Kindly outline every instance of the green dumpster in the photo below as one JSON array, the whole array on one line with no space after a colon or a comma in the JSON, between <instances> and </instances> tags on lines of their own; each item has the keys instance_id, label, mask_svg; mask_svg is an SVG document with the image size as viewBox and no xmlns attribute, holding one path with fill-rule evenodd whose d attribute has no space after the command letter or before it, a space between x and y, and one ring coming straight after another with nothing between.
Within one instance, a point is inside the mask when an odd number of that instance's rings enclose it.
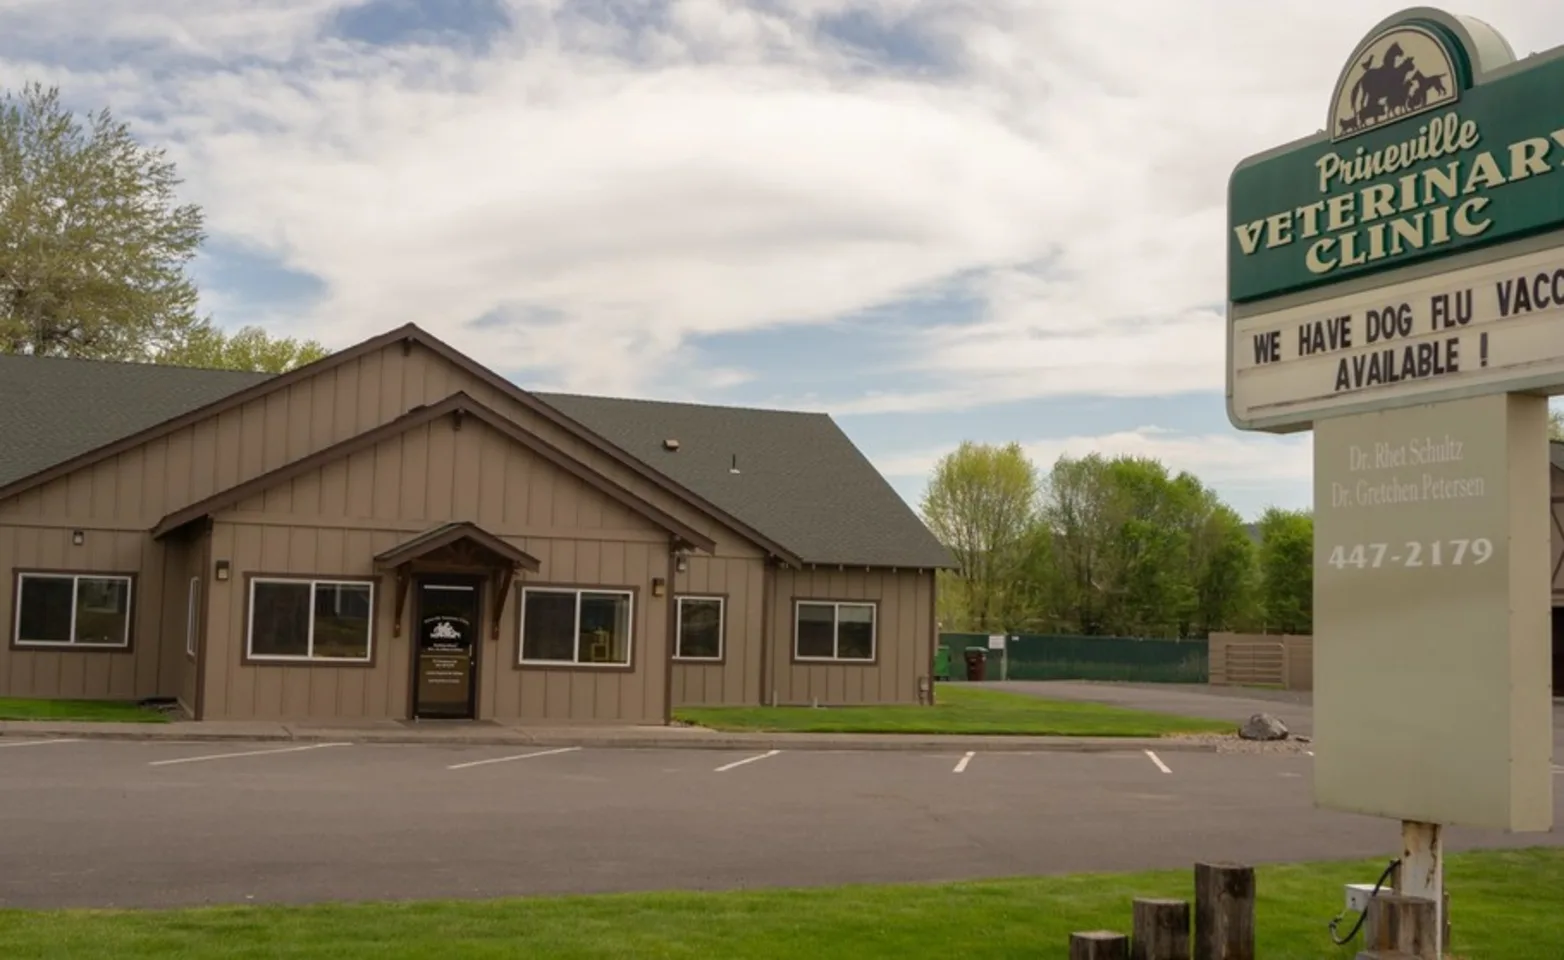
<instances>
[{"instance_id":1,"label":"green dumpster","mask_svg":"<svg viewBox=\"0 0 1564 960\"><path fill-rule=\"evenodd\" d=\"M950 680L950 658L949 649L943 644L936 644L936 650L934 672L936 680Z\"/></svg>"}]
</instances>

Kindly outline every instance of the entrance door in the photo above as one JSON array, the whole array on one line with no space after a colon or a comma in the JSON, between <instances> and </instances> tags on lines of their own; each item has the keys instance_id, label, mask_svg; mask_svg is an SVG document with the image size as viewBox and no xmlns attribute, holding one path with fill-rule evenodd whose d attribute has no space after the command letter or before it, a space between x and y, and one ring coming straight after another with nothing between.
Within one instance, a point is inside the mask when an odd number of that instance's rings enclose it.
<instances>
[{"instance_id":1,"label":"entrance door","mask_svg":"<svg viewBox=\"0 0 1564 960\"><path fill-rule=\"evenodd\" d=\"M478 635L480 618L480 597L478 584L468 580L428 578L418 581L416 651L413 714L414 718L469 719L475 716Z\"/></svg>"},{"instance_id":2,"label":"entrance door","mask_svg":"<svg viewBox=\"0 0 1564 960\"><path fill-rule=\"evenodd\" d=\"M1564 697L1564 607L1554 607L1552 613L1552 692L1555 697Z\"/></svg>"}]
</instances>

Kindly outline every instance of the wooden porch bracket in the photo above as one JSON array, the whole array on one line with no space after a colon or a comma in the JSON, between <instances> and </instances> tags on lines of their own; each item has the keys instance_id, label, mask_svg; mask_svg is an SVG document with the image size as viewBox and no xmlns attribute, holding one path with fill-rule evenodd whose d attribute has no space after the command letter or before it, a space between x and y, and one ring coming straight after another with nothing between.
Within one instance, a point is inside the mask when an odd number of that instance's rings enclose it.
<instances>
[{"instance_id":1,"label":"wooden porch bracket","mask_svg":"<svg viewBox=\"0 0 1564 960\"><path fill-rule=\"evenodd\" d=\"M495 570L493 574L493 589L491 639L498 640L500 635L502 615L512 583L519 573L519 568L513 565L509 568Z\"/></svg>"},{"instance_id":2,"label":"wooden porch bracket","mask_svg":"<svg viewBox=\"0 0 1564 960\"><path fill-rule=\"evenodd\" d=\"M392 630L393 636L401 636L404 611L412 578L411 573L411 563L405 563L395 567L395 614Z\"/></svg>"}]
</instances>

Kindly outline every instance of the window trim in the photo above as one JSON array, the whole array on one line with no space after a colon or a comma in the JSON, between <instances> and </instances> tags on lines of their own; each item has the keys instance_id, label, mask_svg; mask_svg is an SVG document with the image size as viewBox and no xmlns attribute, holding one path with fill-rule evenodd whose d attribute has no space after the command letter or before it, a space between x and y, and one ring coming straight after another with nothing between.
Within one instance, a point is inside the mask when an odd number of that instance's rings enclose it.
<instances>
[{"instance_id":1,"label":"window trim","mask_svg":"<svg viewBox=\"0 0 1564 960\"><path fill-rule=\"evenodd\" d=\"M244 645L241 651L241 666L280 666L365 668L375 666L378 653L376 638L380 577L362 576L254 572L245 575L244 623ZM304 656L253 654L255 588L258 583L306 584L311 587L309 648L313 651L315 588L320 585L338 585L365 586L369 587L368 647L365 658L321 658L310 655Z\"/></svg>"},{"instance_id":2,"label":"window trim","mask_svg":"<svg viewBox=\"0 0 1564 960\"><path fill-rule=\"evenodd\" d=\"M793 628L792 659L793 663L851 666L877 666L879 653L878 636L879 618L878 614L879 600L794 597L793 602ZM830 606L833 610L833 655L828 657L810 656L801 656L799 652L800 630L800 614L802 605ZM840 643L840 607L855 606L867 607L872 611L871 626L871 652L868 658L844 658L839 655Z\"/></svg>"},{"instance_id":3,"label":"window trim","mask_svg":"<svg viewBox=\"0 0 1564 960\"><path fill-rule=\"evenodd\" d=\"M197 659L197 648L198 624L200 619L199 610L199 603L201 584L201 578L198 576L189 578L187 585L187 618L185 651L187 658L193 660Z\"/></svg>"},{"instance_id":4,"label":"window trim","mask_svg":"<svg viewBox=\"0 0 1564 960\"><path fill-rule=\"evenodd\" d=\"M728 595L719 593L688 593L675 595L675 631L673 653L673 659L678 662L697 664L724 664L727 650L726 636ZM680 653L682 648L683 628L682 610L685 600L704 601L716 601L719 605L718 636L718 655L713 657L686 656Z\"/></svg>"},{"instance_id":5,"label":"window trim","mask_svg":"<svg viewBox=\"0 0 1564 960\"><path fill-rule=\"evenodd\" d=\"M91 570L18 568L13 571L12 584L12 597L13 607L9 646L13 650L100 653L126 653L134 650L136 630L138 573L126 571L95 571ZM76 614L76 583L82 579L122 580L127 584L125 641L115 644L85 644L74 641ZM23 641L20 636L22 605L21 589L23 580L28 577L38 579L72 579L73 598L71 628L72 639L68 641Z\"/></svg>"},{"instance_id":6,"label":"window trim","mask_svg":"<svg viewBox=\"0 0 1564 960\"><path fill-rule=\"evenodd\" d=\"M521 586L516 616L517 651L512 666L517 670L608 671L630 672L635 669L636 612L638 593L635 587L592 584L557 584L533 583ZM580 660L580 601L583 593L594 593L622 595L629 601L627 657L624 663L596 663ZM525 655L525 625L526 597L532 593L574 594L576 598L573 632L574 644L572 660L549 660L527 659Z\"/></svg>"}]
</instances>

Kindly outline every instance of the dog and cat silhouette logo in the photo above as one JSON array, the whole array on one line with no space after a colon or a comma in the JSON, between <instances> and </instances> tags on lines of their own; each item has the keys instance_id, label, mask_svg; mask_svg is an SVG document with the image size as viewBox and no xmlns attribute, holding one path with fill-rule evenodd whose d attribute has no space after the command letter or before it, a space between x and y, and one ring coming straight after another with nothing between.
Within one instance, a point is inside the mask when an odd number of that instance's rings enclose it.
<instances>
[{"instance_id":1,"label":"dog and cat silhouette logo","mask_svg":"<svg viewBox=\"0 0 1564 960\"><path fill-rule=\"evenodd\" d=\"M1386 30L1373 40L1348 68L1339 84L1332 120L1332 139L1344 139L1385 124L1454 102L1459 94L1453 63L1444 45L1429 31L1413 26L1401 26Z\"/></svg>"}]
</instances>

